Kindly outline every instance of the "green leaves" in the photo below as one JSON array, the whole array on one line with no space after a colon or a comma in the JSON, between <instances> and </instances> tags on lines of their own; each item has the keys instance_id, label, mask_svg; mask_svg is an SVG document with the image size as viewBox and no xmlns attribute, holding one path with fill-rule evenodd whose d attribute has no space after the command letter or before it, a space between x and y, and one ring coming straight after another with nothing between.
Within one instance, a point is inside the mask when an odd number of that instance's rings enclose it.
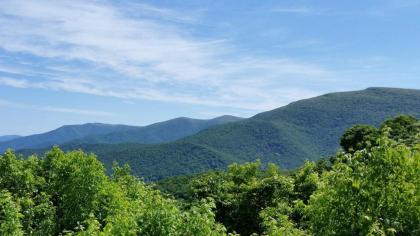
<instances>
[{"instance_id":1,"label":"green leaves","mask_svg":"<svg viewBox=\"0 0 420 236\"><path fill-rule=\"evenodd\" d=\"M418 193L420 186L420 153L403 145L395 145L391 142L374 148L369 152L364 151L353 154L346 164L338 163L333 166L333 170L323 177L321 187L311 196L307 210L311 228L315 234L324 235L350 235L354 234L365 235L386 235L391 234L413 235L420 232L420 213Z\"/></svg>"},{"instance_id":2,"label":"green leaves","mask_svg":"<svg viewBox=\"0 0 420 236\"><path fill-rule=\"evenodd\" d=\"M20 208L18 204L13 200L11 193L3 189L0 193L0 235L9 236L18 236L23 235L22 225L20 221L23 216L20 212Z\"/></svg>"},{"instance_id":3,"label":"green leaves","mask_svg":"<svg viewBox=\"0 0 420 236\"><path fill-rule=\"evenodd\" d=\"M346 130L340 140L340 144L346 153L354 153L354 152L380 145L378 142L381 136L385 136L396 142L405 144L409 146L413 146L420 143L420 122L414 117L405 115L401 115L387 120L383 122L379 130L372 126L364 125L356 125Z\"/></svg>"},{"instance_id":4,"label":"green leaves","mask_svg":"<svg viewBox=\"0 0 420 236\"><path fill-rule=\"evenodd\" d=\"M182 235L225 235L225 227L215 222L215 216L212 210L215 206L213 200L203 200L198 204L185 209L176 200L166 197L129 173L129 167L114 167L114 172L111 177L106 176L104 166L93 156L80 151L64 152L57 148L53 148L41 159L34 157L26 159L17 158L13 152L7 151L0 159L0 179L0 235L101 235Z\"/></svg>"},{"instance_id":5,"label":"green leaves","mask_svg":"<svg viewBox=\"0 0 420 236\"><path fill-rule=\"evenodd\" d=\"M250 235L254 233L260 234L264 232L268 226L270 221L265 225L265 218L267 214L261 213L266 209L278 206L278 204L284 204L288 206L292 204L293 192L293 179L282 175L277 167L271 164L265 169L262 166L260 161L255 162L242 164L243 165L235 164L231 165L226 172L210 172L194 178L191 184L191 197L192 201L200 201L200 199L210 198L214 199L216 208L215 210L216 218L225 225L229 232L235 232L244 235Z\"/></svg>"},{"instance_id":6,"label":"green leaves","mask_svg":"<svg viewBox=\"0 0 420 236\"><path fill-rule=\"evenodd\" d=\"M419 136L420 132L420 128L419 121L414 117L409 116L405 115L401 115L386 121L381 125L381 129L388 128L390 129L388 136L392 139L399 142L404 143L409 145L415 142L420 143L420 138Z\"/></svg>"},{"instance_id":7,"label":"green leaves","mask_svg":"<svg viewBox=\"0 0 420 236\"><path fill-rule=\"evenodd\" d=\"M343 148L345 152L353 153L357 151L362 149L369 148L376 145L376 141L379 136L379 131L375 127L366 125L356 125L346 130L340 140L340 144L342 148Z\"/></svg>"},{"instance_id":8,"label":"green leaves","mask_svg":"<svg viewBox=\"0 0 420 236\"><path fill-rule=\"evenodd\" d=\"M264 167L260 161L242 164L233 164L225 171L212 172L179 178L181 190L184 201L180 201L162 193L131 174L129 166L120 167L116 163L110 176L105 175L105 169L93 154L76 151L66 153L55 147L42 158L34 156L25 159L8 150L0 159L0 235L95 235L99 236L116 235L150 235L199 236L232 234L251 235L386 235L420 235L420 150L418 121L405 117L398 117L386 122L380 131L364 126L357 126L347 131L343 138L348 146L345 152L337 153L331 166L327 161L312 162L307 161L304 165L290 173L285 173L272 163ZM175 182L167 181L169 185Z\"/></svg>"}]
</instances>

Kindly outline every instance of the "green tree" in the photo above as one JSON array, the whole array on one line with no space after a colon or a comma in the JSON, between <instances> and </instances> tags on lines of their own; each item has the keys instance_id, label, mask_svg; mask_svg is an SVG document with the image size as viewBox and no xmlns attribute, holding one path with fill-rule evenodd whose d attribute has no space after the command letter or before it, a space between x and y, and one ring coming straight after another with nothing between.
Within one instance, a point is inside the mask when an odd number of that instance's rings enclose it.
<instances>
[{"instance_id":1,"label":"green tree","mask_svg":"<svg viewBox=\"0 0 420 236\"><path fill-rule=\"evenodd\" d=\"M310 161L306 161L303 166L299 168L296 172L293 173L294 185L294 193L296 196L296 198L302 200L306 204L309 199L309 198L315 190L317 190L319 183L319 176L318 169L317 165L313 162Z\"/></svg>"},{"instance_id":2,"label":"green tree","mask_svg":"<svg viewBox=\"0 0 420 236\"><path fill-rule=\"evenodd\" d=\"M22 218L22 214L20 212L20 207L17 203L13 201L11 193L7 191L3 190L0 193L0 235L9 236L18 236L23 234L22 226L20 220Z\"/></svg>"},{"instance_id":3,"label":"green tree","mask_svg":"<svg viewBox=\"0 0 420 236\"><path fill-rule=\"evenodd\" d=\"M54 203L57 213L59 230L71 230L78 226L79 223L85 221L91 213L96 213L100 211L99 205L101 194L101 190L106 183L106 177L103 165L98 161L94 155L88 155L80 151L73 151L66 154L56 147L47 153L43 164L46 171L46 181ZM103 220L102 215L100 220Z\"/></svg>"},{"instance_id":4,"label":"green tree","mask_svg":"<svg viewBox=\"0 0 420 236\"><path fill-rule=\"evenodd\" d=\"M376 141L379 136L379 131L375 127L367 125L355 125L345 131L340 140L340 144L344 151L349 153L353 153L357 151L362 149L369 148L376 145Z\"/></svg>"},{"instance_id":5,"label":"green tree","mask_svg":"<svg viewBox=\"0 0 420 236\"><path fill-rule=\"evenodd\" d=\"M381 129L388 128L391 130L388 133L388 137L396 141L411 145L418 143L420 143L420 122L414 117L405 115L401 115L387 120L381 125Z\"/></svg>"},{"instance_id":6,"label":"green tree","mask_svg":"<svg viewBox=\"0 0 420 236\"><path fill-rule=\"evenodd\" d=\"M235 232L244 235L250 235L254 233L261 234L265 231L264 220L265 215L261 212L267 208L274 207L280 204L292 205L293 191L293 179L287 176L281 175L279 170L274 164L269 164L267 168L263 169L260 161L242 164L233 164L229 166L227 172L212 172L202 175L192 181L191 190L193 199L201 199L209 197L215 200L216 206L216 219L225 225L229 232Z\"/></svg>"},{"instance_id":7,"label":"green tree","mask_svg":"<svg viewBox=\"0 0 420 236\"><path fill-rule=\"evenodd\" d=\"M15 153L8 149L0 159L0 189L7 189L11 193L20 197L26 195L35 191L36 187L36 179L32 171L31 167L24 164L28 161L16 157Z\"/></svg>"},{"instance_id":8,"label":"green tree","mask_svg":"<svg viewBox=\"0 0 420 236\"><path fill-rule=\"evenodd\" d=\"M18 157L11 151L7 151L4 155L0 156L0 228L0 235L117 235L197 235L201 236L214 235L225 235L225 228L216 222L214 212L214 202L210 199L204 199L195 205L185 206L179 202L162 194L131 174L128 166L121 167L115 166L112 176L106 176L104 166L93 155L78 151L64 152L55 147L40 159L33 156L26 159Z\"/></svg>"},{"instance_id":9,"label":"green tree","mask_svg":"<svg viewBox=\"0 0 420 236\"><path fill-rule=\"evenodd\" d=\"M379 146L374 148L370 151L363 151L352 154L341 154L340 158L345 158L347 162L338 162L334 165L332 170L324 175L319 188L311 197L306 211L311 229L315 235L418 235L420 231L420 201L419 197L420 181L420 153L404 145L398 144L383 137L379 142Z\"/></svg>"},{"instance_id":10,"label":"green tree","mask_svg":"<svg viewBox=\"0 0 420 236\"><path fill-rule=\"evenodd\" d=\"M287 204L283 203L273 207L269 207L265 209L260 212L260 216L262 219L262 225L264 229L263 235L276 236L299 236L308 235L304 230L298 229L296 224L291 220L289 216L295 210Z\"/></svg>"},{"instance_id":11,"label":"green tree","mask_svg":"<svg viewBox=\"0 0 420 236\"><path fill-rule=\"evenodd\" d=\"M164 197L160 192L147 185L130 174L129 166L119 167L114 165L114 172L111 179L122 189L129 202L128 209L124 215L131 215L133 222L127 224L137 225L136 230L138 234L143 235L200 235L204 236L209 235L225 235L225 230L223 226L216 223L213 211L214 205L212 201L203 200L199 204L191 206L190 209L183 209L176 200ZM128 218L126 222L131 221Z\"/></svg>"}]
</instances>

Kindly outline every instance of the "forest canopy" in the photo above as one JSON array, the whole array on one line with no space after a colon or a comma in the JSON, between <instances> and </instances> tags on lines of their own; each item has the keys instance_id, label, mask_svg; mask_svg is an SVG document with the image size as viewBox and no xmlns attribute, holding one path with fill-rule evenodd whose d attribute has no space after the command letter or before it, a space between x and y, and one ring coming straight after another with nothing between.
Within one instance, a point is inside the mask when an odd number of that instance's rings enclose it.
<instances>
[{"instance_id":1,"label":"forest canopy","mask_svg":"<svg viewBox=\"0 0 420 236\"><path fill-rule=\"evenodd\" d=\"M41 157L33 156L23 157L9 150L0 156L0 235L192 235L310 235L420 235L420 125L416 117L400 116L385 121L379 128L362 125L349 128L343 135L340 141L342 148L334 157L316 162L308 161L302 166L290 173L273 164L263 165L260 161L230 165L226 171L216 171L165 180L154 185L148 184L130 174L130 167L114 165L112 173L107 175L104 166L94 155L78 151L63 152L58 148L54 148Z\"/></svg>"}]
</instances>

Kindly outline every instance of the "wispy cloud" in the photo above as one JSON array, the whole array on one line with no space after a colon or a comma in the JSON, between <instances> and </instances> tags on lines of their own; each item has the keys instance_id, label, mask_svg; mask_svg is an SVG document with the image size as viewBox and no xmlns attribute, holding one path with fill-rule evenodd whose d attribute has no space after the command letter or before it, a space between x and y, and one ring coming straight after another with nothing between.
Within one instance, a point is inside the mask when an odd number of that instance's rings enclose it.
<instances>
[{"instance_id":1,"label":"wispy cloud","mask_svg":"<svg viewBox=\"0 0 420 236\"><path fill-rule=\"evenodd\" d=\"M296 14L319 14L322 12L318 9L312 8L304 6L297 6L293 7L282 7L274 8L270 11L279 13Z\"/></svg>"},{"instance_id":2,"label":"wispy cloud","mask_svg":"<svg viewBox=\"0 0 420 236\"><path fill-rule=\"evenodd\" d=\"M58 112L63 113L68 113L81 115L94 116L111 116L114 114L107 112L101 111L87 110L70 108L60 107L51 107L47 106L45 107L35 108L44 111Z\"/></svg>"},{"instance_id":3,"label":"wispy cloud","mask_svg":"<svg viewBox=\"0 0 420 236\"><path fill-rule=\"evenodd\" d=\"M17 88L26 88L30 86L26 80L10 78L2 77L0 77L0 84Z\"/></svg>"},{"instance_id":4,"label":"wispy cloud","mask_svg":"<svg viewBox=\"0 0 420 236\"><path fill-rule=\"evenodd\" d=\"M33 68L24 64L26 55L33 57L39 64L34 66L38 72L33 74L27 73L25 77L17 76L0 77L0 84L20 88L32 88L83 93L127 99L141 99L213 106L221 106L261 111L283 105L296 98L306 98L314 92L292 86L289 81L310 81L331 76L332 72L328 68L315 64L288 58L277 58L260 56L242 52L234 47L226 38L206 38L195 36L182 26L186 23L193 25L197 17L146 4L134 4L132 8L123 8L108 2L90 1L48 1L44 0L28 1L14 1L4 0L0 6L0 48L17 57L21 56L22 60L18 62L20 68ZM309 8L283 8L277 12L308 13L314 10ZM282 96L278 94L280 84L283 91L293 91L293 96Z\"/></svg>"},{"instance_id":5,"label":"wispy cloud","mask_svg":"<svg viewBox=\"0 0 420 236\"><path fill-rule=\"evenodd\" d=\"M169 9L162 8L156 7L152 5L141 3L133 3L127 2L118 5L118 8L122 11L128 13L132 15L141 17L158 18L165 20L170 21L181 23L188 23L190 24L197 23L197 19L200 15L200 11L196 11L192 12L190 11L186 12L181 12Z\"/></svg>"},{"instance_id":6,"label":"wispy cloud","mask_svg":"<svg viewBox=\"0 0 420 236\"><path fill-rule=\"evenodd\" d=\"M114 114L107 112L101 111L89 110L70 108L64 107L42 106L38 106L20 103L6 100L0 99L0 107L5 107L21 109L29 110L46 111L50 112L69 113L78 115L93 116L111 116Z\"/></svg>"}]
</instances>

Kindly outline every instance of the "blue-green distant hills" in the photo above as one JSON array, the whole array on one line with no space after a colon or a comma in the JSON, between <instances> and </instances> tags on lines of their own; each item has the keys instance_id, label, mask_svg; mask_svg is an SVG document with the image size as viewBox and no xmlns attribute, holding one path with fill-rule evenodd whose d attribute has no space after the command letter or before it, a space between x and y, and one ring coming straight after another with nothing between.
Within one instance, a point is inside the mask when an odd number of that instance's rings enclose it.
<instances>
[{"instance_id":1,"label":"blue-green distant hills","mask_svg":"<svg viewBox=\"0 0 420 236\"><path fill-rule=\"evenodd\" d=\"M113 132L101 135L91 135L72 141L72 144L95 144L99 143L104 144L130 143L151 144L163 143L176 140L196 133L213 126L241 120L243 118L225 115L217 118L206 120L183 117L177 118L162 122L157 123L142 127L138 127L126 130Z\"/></svg>"},{"instance_id":2,"label":"blue-green distant hills","mask_svg":"<svg viewBox=\"0 0 420 236\"><path fill-rule=\"evenodd\" d=\"M166 142L172 141L184 137L188 136L215 125L241 120L242 118L231 116L222 116L213 119L207 120L194 119L182 117L142 127L135 126L103 124L97 123L92 123L80 125L67 125L46 133L27 136L18 138L0 143L0 152L10 148L17 150L24 149L29 149L48 148L54 145L61 145L66 143L74 145L83 144L89 144L104 143L108 144L133 142L134 143L141 143L148 144Z\"/></svg>"},{"instance_id":3,"label":"blue-green distant hills","mask_svg":"<svg viewBox=\"0 0 420 236\"><path fill-rule=\"evenodd\" d=\"M96 153L106 166L110 168L112 161L117 161L122 164L127 163L132 167L134 174L141 176L148 180L158 180L166 177L222 168L233 162L240 162L251 161L259 158L263 163L272 162L278 164L283 168L294 168L302 164L306 159L314 160L334 154L339 148L338 140L345 129L356 124L365 124L378 125L385 119L401 114L407 114L420 118L420 90L388 88L369 88L361 91L332 93L295 102L283 107L270 111L258 114L250 118L214 126L187 137L172 142L149 145L132 143L114 144L71 143L61 146L65 149L81 148L87 151ZM41 152L45 150L26 150L22 153Z\"/></svg>"},{"instance_id":4,"label":"blue-green distant hills","mask_svg":"<svg viewBox=\"0 0 420 236\"><path fill-rule=\"evenodd\" d=\"M38 148L49 147L52 145L61 144L85 137L89 135L100 135L109 133L113 132L130 130L138 127L133 126L119 125L114 125L95 123L87 123L89 124L77 125L66 125L54 130L45 133L26 136L21 137L4 142L0 142L0 151L4 151L8 148L15 149L15 150L27 148Z\"/></svg>"},{"instance_id":5,"label":"blue-green distant hills","mask_svg":"<svg viewBox=\"0 0 420 236\"><path fill-rule=\"evenodd\" d=\"M4 136L0 136L0 142L1 142L9 141L20 137L22 136L16 135L2 135Z\"/></svg>"}]
</instances>

